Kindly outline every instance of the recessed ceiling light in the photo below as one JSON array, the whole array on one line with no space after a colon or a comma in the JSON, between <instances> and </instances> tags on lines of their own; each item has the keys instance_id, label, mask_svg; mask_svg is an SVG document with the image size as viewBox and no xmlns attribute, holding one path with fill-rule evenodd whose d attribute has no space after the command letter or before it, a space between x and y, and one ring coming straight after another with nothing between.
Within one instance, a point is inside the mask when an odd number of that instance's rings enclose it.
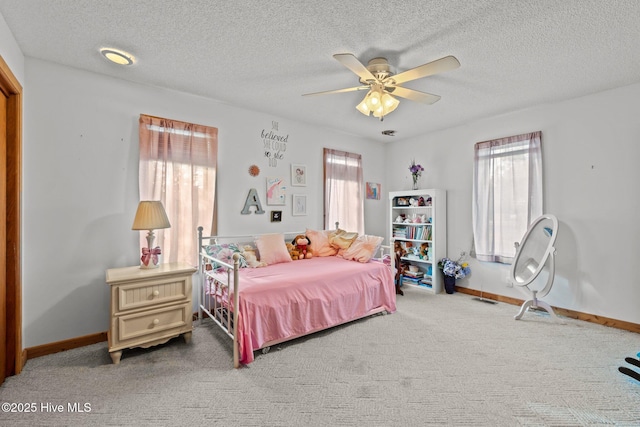
<instances>
[{"instance_id":1,"label":"recessed ceiling light","mask_svg":"<svg viewBox=\"0 0 640 427\"><path fill-rule=\"evenodd\" d=\"M121 65L132 65L135 61L135 57L129 53L118 49L110 48L101 48L100 53L106 58L112 62Z\"/></svg>"}]
</instances>

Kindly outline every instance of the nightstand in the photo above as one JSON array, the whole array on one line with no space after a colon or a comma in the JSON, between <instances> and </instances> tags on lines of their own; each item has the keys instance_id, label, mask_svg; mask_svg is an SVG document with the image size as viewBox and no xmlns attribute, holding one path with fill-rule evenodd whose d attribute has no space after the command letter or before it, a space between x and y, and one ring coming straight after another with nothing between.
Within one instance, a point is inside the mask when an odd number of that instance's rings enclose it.
<instances>
[{"instance_id":1,"label":"nightstand","mask_svg":"<svg viewBox=\"0 0 640 427\"><path fill-rule=\"evenodd\" d=\"M138 266L110 269L106 270L106 282L111 288L110 326L108 333L108 350L114 364L119 364L123 349L137 347L145 348L167 342L171 338L183 335L185 342L190 343L192 331L192 285L191 278L197 269L185 263L162 264L156 269L142 269Z\"/></svg>"}]
</instances>

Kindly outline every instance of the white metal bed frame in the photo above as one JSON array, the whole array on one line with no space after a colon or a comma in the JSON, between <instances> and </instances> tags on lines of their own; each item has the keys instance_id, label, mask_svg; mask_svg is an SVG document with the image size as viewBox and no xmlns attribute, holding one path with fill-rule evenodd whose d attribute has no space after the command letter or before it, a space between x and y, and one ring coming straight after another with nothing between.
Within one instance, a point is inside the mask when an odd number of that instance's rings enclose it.
<instances>
[{"instance_id":1,"label":"white metal bed frame","mask_svg":"<svg viewBox=\"0 0 640 427\"><path fill-rule=\"evenodd\" d=\"M218 244L218 239L253 239L257 235L217 236L203 236L203 227L199 226L198 231L198 246L199 250L198 265L198 272L201 276L198 281L199 285L198 296L198 320L200 324L205 314L218 325L233 342L233 362L234 368L240 368L238 339L236 331L238 323L239 273L240 257L237 253L233 255L234 264L232 265L207 254L203 247L207 241L211 244ZM231 302L232 306L230 311L223 302L219 302L217 297L208 297L206 282L208 277L215 288L216 296L218 290L229 292L229 283L233 283L233 298ZM271 346L320 331L315 330L294 336L268 342L256 350L261 350L264 355L269 351ZM208 263L214 263L226 268L226 283L221 282L218 275L214 276L213 271L207 271L204 266ZM361 316L342 323L347 323L380 313L385 314L387 310L380 308ZM391 247L383 245L380 248L380 257L384 254L385 250L391 253ZM306 233L302 232L284 232L284 236L293 236ZM391 266L393 266L393 256L391 256ZM336 230L339 224L336 223Z\"/></svg>"}]
</instances>

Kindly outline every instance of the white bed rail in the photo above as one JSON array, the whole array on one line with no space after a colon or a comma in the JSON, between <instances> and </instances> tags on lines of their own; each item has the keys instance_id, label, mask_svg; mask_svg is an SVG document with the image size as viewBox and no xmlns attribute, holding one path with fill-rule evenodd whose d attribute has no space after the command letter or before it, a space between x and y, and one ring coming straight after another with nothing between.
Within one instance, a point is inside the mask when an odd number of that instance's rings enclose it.
<instances>
[{"instance_id":1,"label":"white bed rail","mask_svg":"<svg viewBox=\"0 0 640 427\"><path fill-rule=\"evenodd\" d=\"M199 250L198 263L199 284L198 297L198 321L201 322L205 314L218 325L233 342L233 361L235 369L240 366L239 357L238 335L236 331L238 324L238 299L240 287L238 271L240 263L240 255L236 253L233 257L233 265L207 254L205 246L212 244L219 244L219 240L232 241L240 240L253 241L258 235L212 236L203 236L203 229L201 225L198 229L198 246ZM306 233L297 231L280 233L286 236L294 236ZM217 266L217 269L207 270L206 265ZM230 295L234 297L229 300Z\"/></svg>"},{"instance_id":2,"label":"white bed rail","mask_svg":"<svg viewBox=\"0 0 640 427\"><path fill-rule=\"evenodd\" d=\"M233 254L233 266L209 255L202 249L200 253L199 261L200 267L199 272L202 276L199 281L200 287L198 294L198 318L201 323L203 312L216 323L233 341L233 353L234 367L239 368L239 353L236 329L238 322L238 282L239 254ZM223 274L214 270L205 270L206 265L217 265L227 270ZM234 297L229 301L230 294Z\"/></svg>"}]
</instances>

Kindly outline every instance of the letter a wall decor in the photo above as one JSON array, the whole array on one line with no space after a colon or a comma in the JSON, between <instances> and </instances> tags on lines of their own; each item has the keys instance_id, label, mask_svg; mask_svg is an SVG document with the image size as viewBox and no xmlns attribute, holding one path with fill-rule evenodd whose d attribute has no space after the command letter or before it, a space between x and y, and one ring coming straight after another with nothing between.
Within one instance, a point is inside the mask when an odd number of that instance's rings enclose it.
<instances>
[{"instance_id":1,"label":"letter a wall decor","mask_svg":"<svg viewBox=\"0 0 640 427\"><path fill-rule=\"evenodd\" d=\"M244 207L240 214L250 214L250 207L254 205L256 209L255 212L257 214L263 214L266 212L262 208L257 192L256 188L251 188L246 199Z\"/></svg>"}]
</instances>

